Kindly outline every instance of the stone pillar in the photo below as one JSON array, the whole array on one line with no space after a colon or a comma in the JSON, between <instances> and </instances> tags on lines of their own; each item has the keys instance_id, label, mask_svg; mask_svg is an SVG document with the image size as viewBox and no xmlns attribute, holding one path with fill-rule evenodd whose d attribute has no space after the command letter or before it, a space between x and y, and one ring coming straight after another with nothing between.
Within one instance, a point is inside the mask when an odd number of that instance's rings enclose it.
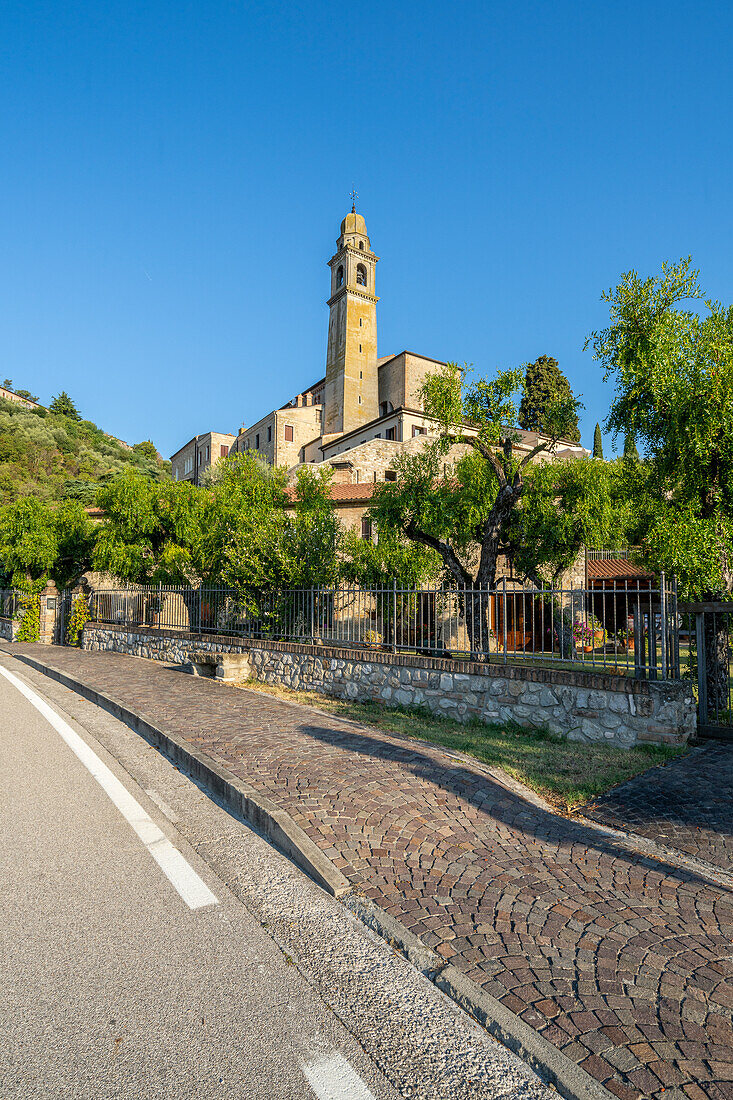
<instances>
[{"instance_id":1,"label":"stone pillar","mask_svg":"<svg viewBox=\"0 0 733 1100\"><path fill-rule=\"evenodd\" d=\"M56 628L59 612L60 596L58 590L53 582L49 582L40 595L40 622L39 643L44 644L54 644L56 640Z\"/></svg>"}]
</instances>

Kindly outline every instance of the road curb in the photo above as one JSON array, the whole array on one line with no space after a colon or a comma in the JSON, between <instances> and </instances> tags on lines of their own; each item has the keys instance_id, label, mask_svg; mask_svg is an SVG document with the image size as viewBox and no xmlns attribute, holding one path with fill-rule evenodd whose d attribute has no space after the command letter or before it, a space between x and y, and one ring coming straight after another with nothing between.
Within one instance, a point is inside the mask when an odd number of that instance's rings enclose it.
<instances>
[{"instance_id":1,"label":"road curb","mask_svg":"<svg viewBox=\"0 0 733 1100\"><path fill-rule=\"evenodd\" d=\"M163 731L109 695L104 694L65 673L30 656L11 651L10 655L30 667L69 688L126 723L175 763L183 766L190 775L208 786L225 805L264 833L273 844L302 868L320 885L336 898L340 898L351 889L351 884L286 812L237 778L228 769L193 749L174 735Z\"/></svg>"},{"instance_id":2,"label":"road curb","mask_svg":"<svg viewBox=\"0 0 733 1100\"><path fill-rule=\"evenodd\" d=\"M7 652L12 657L74 691L126 723L175 763L182 765L191 776L205 784L231 809L256 827L329 893L342 901L353 915L403 955L413 966L503 1045L520 1057L566 1100L617 1100L614 1095L520 1018L425 944L398 921L370 900L353 892L351 884L286 812L245 784L225 768L188 746L178 738L161 730L114 698L35 658L12 650Z\"/></svg>"},{"instance_id":3,"label":"road curb","mask_svg":"<svg viewBox=\"0 0 733 1100\"><path fill-rule=\"evenodd\" d=\"M343 904L366 925L407 958L410 963L503 1045L519 1056L545 1081L552 1085L565 1100L616 1100L615 1096L599 1082L545 1039L529 1025L435 952L425 946L417 936L409 931L395 918L381 909L369 899L353 893L343 899Z\"/></svg>"}]
</instances>

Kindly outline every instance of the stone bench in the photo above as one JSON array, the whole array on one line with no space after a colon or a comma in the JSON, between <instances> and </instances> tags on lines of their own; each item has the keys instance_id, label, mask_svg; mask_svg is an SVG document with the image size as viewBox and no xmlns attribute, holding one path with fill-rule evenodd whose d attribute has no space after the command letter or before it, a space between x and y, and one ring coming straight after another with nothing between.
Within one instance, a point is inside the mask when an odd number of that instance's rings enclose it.
<instances>
[{"instance_id":1,"label":"stone bench","mask_svg":"<svg viewBox=\"0 0 733 1100\"><path fill-rule=\"evenodd\" d=\"M221 682L232 682L249 677L251 670L250 657L248 653L237 653L215 652L200 650L192 650L187 653L188 663L187 668L193 675L214 678Z\"/></svg>"}]
</instances>

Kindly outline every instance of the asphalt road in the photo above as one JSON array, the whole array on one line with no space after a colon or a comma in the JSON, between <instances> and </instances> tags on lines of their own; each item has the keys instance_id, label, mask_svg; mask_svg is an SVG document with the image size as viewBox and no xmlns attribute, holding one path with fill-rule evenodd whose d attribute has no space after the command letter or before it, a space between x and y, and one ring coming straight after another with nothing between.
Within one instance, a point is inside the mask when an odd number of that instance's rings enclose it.
<instances>
[{"instance_id":1,"label":"asphalt road","mask_svg":"<svg viewBox=\"0 0 733 1100\"><path fill-rule=\"evenodd\" d=\"M234 816L123 722L16 659L0 645L0 1098L75 1098L277 1100L284 1098L347 1100L549 1100L552 1094L527 1065L491 1038L403 958L250 827Z\"/></svg>"},{"instance_id":2,"label":"asphalt road","mask_svg":"<svg viewBox=\"0 0 733 1100\"><path fill-rule=\"evenodd\" d=\"M123 807L119 808L58 731L7 679L0 675L0 774L3 970L0 1024L0 1097L149 1098L207 1097L369 1099L397 1095L251 915L201 860L172 832L167 818L99 746L91 746L78 726L70 734L82 737L76 746Z\"/></svg>"}]
</instances>

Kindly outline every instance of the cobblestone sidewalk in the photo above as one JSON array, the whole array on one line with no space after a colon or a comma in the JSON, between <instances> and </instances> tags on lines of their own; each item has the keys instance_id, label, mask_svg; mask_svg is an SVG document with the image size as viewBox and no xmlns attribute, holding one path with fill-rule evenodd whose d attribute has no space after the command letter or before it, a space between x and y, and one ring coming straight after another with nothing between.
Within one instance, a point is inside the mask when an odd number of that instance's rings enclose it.
<instances>
[{"instance_id":1,"label":"cobblestone sidewalk","mask_svg":"<svg viewBox=\"0 0 733 1100\"><path fill-rule=\"evenodd\" d=\"M696 873L626 849L592 827L546 812L471 767L441 753L302 707L195 678L155 663L113 654L24 645L26 652L119 699L152 723L190 741L284 808L358 888L508 1007L623 1100L733 1100L733 900L729 892Z\"/></svg>"},{"instance_id":2,"label":"cobblestone sidewalk","mask_svg":"<svg viewBox=\"0 0 733 1100\"><path fill-rule=\"evenodd\" d=\"M663 767L654 768L615 788L583 810L584 817L615 827L629 830L728 870L733 870L733 743L708 743Z\"/></svg>"}]
</instances>

